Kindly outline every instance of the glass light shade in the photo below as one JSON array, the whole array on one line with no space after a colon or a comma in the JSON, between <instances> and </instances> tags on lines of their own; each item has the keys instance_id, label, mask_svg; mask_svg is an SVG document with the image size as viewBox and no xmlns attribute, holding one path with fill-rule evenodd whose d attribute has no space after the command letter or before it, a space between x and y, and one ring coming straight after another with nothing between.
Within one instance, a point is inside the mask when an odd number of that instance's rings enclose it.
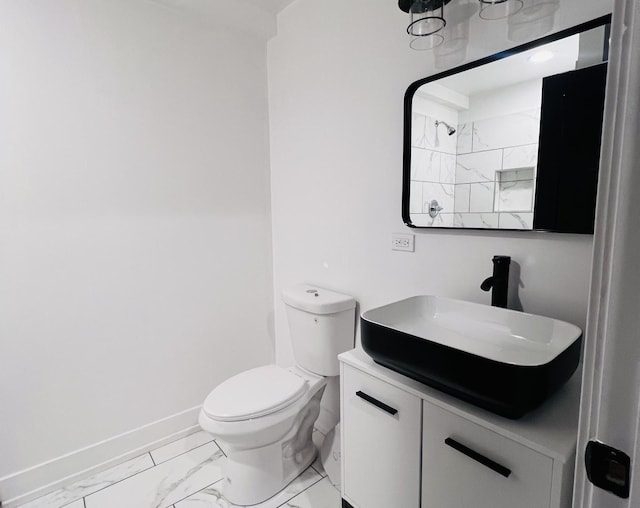
<instances>
[{"instance_id":1,"label":"glass light shade","mask_svg":"<svg viewBox=\"0 0 640 508\"><path fill-rule=\"evenodd\" d=\"M423 36L412 36L410 44L411 49L418 50L430 50L435 48L439 46L444 42L444 37L436 32L435 34Z\"/></svg>"},{"instance_id":2,"label":"glass light shade","mask_svg":"<svg viewBox=\"0 0 640 508\"><path fill-rule=\"evenodd\" d=\"M513 15L522 9L524 4L522 0L480 0L480 18L487 20L494 20L503 19Z\"/></svg>"},{"instance_id":3,"label":"glass light shade","mask_svg":"<svg viewBox=\"0 0 640 508\"><path fill-rule=\"evenodd\" d=\"M416 0L412 5L410 12L410 23L406 31L412 36L421 37L429 36L438 32L446 26L446 21L444 17L444 2L437 2L438 6L434 8L433 2L420 0Z\"/></svg>"}]
</instances>

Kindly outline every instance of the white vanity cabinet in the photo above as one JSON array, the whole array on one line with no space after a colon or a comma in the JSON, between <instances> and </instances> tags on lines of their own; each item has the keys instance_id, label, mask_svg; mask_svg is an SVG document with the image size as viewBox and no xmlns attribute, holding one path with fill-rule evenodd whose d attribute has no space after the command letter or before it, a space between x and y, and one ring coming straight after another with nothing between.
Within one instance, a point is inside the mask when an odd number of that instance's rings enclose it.
<instances>
[{"instance_id":1,"label":"white vanity cabinet","mask_svg":"<svg viewBox=\"0 0 640 508\"><path fill-rule=\"evenodd\" d=\"M423 508L489 507L494 508L549 508L552 481L553 459L441 408L425 401L424 408L422 479Z\"/></svg>"},{"instance_id":2,"label":"white vanity cabinet","mask_svg":"<svg viewBox=\"0 0 640 508\"><path fill-rule=\"evenodd\" d=\"M421 384L375 363L362 351L354 350L340 355L341 365L342 492L345 507L365 508L570 508L571 502L579 396L579 374L541 407L519 420L510 420L490 413Z\"/></svg>"},{"instance_id":3,"label":"white vanity cabinet","mask_svg":"<svg viewBox=\"0 0 640 508\"><path fill-rule=\"evenodd\" d=\"M344 493L354 507L379 508L401 507L406 508L420 508L420 460L421 412L422 402L420 398L349 366L342 371L342 393L341 402L343 415L341 427L342 437L342 464Z\"/></svg>"}]
</instances>

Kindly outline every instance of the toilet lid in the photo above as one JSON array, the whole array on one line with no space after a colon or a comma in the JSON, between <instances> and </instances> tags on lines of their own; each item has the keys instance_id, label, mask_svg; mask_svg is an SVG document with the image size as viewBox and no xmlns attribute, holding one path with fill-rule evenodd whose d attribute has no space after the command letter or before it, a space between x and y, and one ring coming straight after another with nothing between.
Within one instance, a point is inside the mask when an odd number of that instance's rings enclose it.
<instances>
[{"instance_id":1,"label":"toilet lid","mask_svg":"<svg viewBox=\"0 0 640 508\"><path fill-rule=\"evenodd\" d=\"M220 421L237 421L260 417L275 412L288 406L301 397L306 392L306 383L304 379L283 368L273 365L268 365L243 372L226 380L212 391L207 398L203 406L204 413L211 418Z\"/></svg>"}]
</instances>

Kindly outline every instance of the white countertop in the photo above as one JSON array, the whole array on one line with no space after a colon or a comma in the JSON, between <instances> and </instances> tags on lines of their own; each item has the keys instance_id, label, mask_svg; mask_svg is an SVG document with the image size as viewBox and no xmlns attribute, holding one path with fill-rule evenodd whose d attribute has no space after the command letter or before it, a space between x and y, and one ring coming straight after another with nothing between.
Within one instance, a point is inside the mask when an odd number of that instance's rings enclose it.
<instances>
[{"instance_id":1,"label":"white countertop","mask_svg":"<svg viewBox=\"0 0 640 508\"><path fill-rule=\"evenodd\" d=\"M539 407L516 421L492 413L414 380L376 363L362 349L354 349L338 356L340 361L432 403L450 412L458 415L553 458L565 462L573 458L576 448L581 378L581 369L577 370L569 381Z\"/></svg>"}]
</instances>

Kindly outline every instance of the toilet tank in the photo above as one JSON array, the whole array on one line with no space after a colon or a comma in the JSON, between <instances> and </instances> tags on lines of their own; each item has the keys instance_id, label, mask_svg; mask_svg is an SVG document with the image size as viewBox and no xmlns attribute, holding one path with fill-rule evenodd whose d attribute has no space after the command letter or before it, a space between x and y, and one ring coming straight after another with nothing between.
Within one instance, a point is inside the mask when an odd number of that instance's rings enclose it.
<instances>
[{"instance_id":1,"label":"toilet tank","mask_svg":"<svg viewBox=\"0 0 640 508\"><path fill-rule=\"evenodd\" d=\"M294 356L297 364L307 370L323 376L339 376L339 364L337 355L354 347L355 323L355 309L356 303L353 297L306 284L299 284L282 290L282 298L285 304Z\"/></svg>"}]
</instances>

